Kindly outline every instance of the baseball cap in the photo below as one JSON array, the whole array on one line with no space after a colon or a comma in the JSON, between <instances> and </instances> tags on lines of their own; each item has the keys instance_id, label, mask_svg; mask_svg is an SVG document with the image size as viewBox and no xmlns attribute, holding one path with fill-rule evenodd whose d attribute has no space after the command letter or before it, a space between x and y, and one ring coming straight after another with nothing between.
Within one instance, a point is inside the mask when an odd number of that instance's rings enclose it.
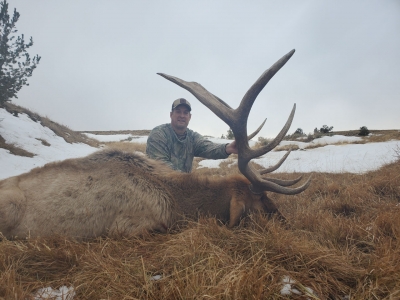
<instances>
[{"instance_id":1,"label":"baseball cap","mask_svg":"<svg viewBox=\"0 0 400 300\"><path fill-rule=\"evenodd\" d=\"M186 99L182 98L179 98L175 100L172 104L172 110L176 108L177 106L182 105L186 105L190 112L191 110L191 105Z\"/></svg>"}]
</instances>

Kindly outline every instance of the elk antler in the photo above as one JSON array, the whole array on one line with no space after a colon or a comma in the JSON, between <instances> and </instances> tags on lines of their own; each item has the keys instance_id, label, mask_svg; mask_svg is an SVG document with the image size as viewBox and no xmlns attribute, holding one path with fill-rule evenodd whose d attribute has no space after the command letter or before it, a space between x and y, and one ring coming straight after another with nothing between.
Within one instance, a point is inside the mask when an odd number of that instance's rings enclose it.
<instances>
[{"instance_id":1,"label":"elk antler","mask_svg":"<svg viewBox=\"0 0 400 300\"><path fill-rule=\"evenodd\" d=\"M238 151L238 165L241 172L251 183L250 190L257 194L263 191L270 191L285 194L296 194L305 190L310 185L310 178L302 186L295 188L286 188L301 180L301 177L288 181L261 177L261 175L276 170L286 159L290 151L273 167L259 171L249 164L250 160L265 154L275 148L285 136L289 129L294 116L296 106L295 104L289 117L285 125L272 142L258 149L252 149L249 147L248 140L255 136L261 129L265 122L253 133L247 137L247 122L250 111L255 99L269 81L281 68L288 61L296 50L292 50L278 61L262 74L258 80L253 84L243 98L237 109L232 109L229 105L219 98L206 90L203 86L195 82L188 82L172 76L161 73L156 73L171 81L192 93L196 98L213 112L231 128L234 134Z\"/></svg>"}]
</instances>

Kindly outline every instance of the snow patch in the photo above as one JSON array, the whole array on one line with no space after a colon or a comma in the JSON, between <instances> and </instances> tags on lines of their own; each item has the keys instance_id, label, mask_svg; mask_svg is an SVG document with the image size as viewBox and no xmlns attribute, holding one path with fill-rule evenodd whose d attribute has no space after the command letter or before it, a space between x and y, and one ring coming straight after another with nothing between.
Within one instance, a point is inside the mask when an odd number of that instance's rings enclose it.
<instances>
[{"instance_id":1,"label":"snow patch","mask_svg":"<svg viewBox=\"0 0 400 300\"><path fill-rule=\"evenodd\" d=\"M63 286L58 289L53 289L50 287L42 288L37 291L34 296L34 300L41 300L45 299L58 300L71 300L74 298L75 294L74 288L72 286L70 287Z\"/></svg>"},{"instance_id":2,"label":"snow patch","mask_svg":"<svg viewBox=\"0 0 400 300\"><path fill-rule=\"evenodd\" d=\"M148 136L140 136L128 134L124 134L106 135L100 135L88 133L82 133L85 135L90 138L94 139L100 142L120 142L124 141L138 143L147 143L147 140Z\"/></svg>"}]
</instances>

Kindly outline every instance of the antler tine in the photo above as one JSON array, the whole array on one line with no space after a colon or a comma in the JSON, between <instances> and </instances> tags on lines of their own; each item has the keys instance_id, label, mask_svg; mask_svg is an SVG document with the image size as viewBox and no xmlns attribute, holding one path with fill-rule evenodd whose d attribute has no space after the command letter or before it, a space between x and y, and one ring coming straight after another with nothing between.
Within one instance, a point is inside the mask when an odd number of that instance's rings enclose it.
<instances>
[{"instance_id":1,"label":"antler tine","mask_svg":"<svg viewBox=\"0 0 400 300\"><path fill-rule=\"evenodd\" d=\"M282 140L286 135L290 127L293 120L296 108L296 104L294 104L294 105L288 119L286 123L279 133L274 139L273 141L266 145L257 149L253 149L252 152L251 158L255 158L263 155L267 153L276 147Z\"/></svg>"},{"instance_id":2,"label":"antler tine","mask_svg":"<svg viewBox=\"0 0 400 300\"><path fill-rule=\"evenodd\" d=\"M282 194L288 195L292 195L300 193L307 189L310 184L311 180L311 175L306 182L306 183L299 187L295 188L290 188L284 187L280 185L270 181L263 181L262 190L265 191L269 191Z\"/></svg>"},{"instance_id":3,"label":"antler tine","mask_svg":"<svg viewBox=\"0 0 400 300\"><path fill-rule=\"evenodd\" d=\"M265 178L264 176L264 180L265 180L276 183L277 184L281 186L291 186L297 183L301 180L303 176L299 176L299 177L293 180L284 180L273 178Z\"/></svg>"},{"instance_id":4,"label":"antler tine","mask_svg":"<svg viewBox=\"0 0 400 300\"><path fill-rule=\"evenodd\" d=\"M310 179L303 185L297 188L287 188L283 186L290 186L296 182L290 181L286 182L268 178L262 178L260 173L264 174L276 170L287 158L291 151L288 151L282 159L273 167L260 171L256 171L253 166L249 165L249 161L253 158L260 156L270 151L278 145L286 134L289 129L295 113L296 104L294 104L292 111L285 125L280 132L271 143L258 149L244 149L245 155L239 155L238 160L238 166L243 175L251 182L251 190L255 192L270 191L290 195L299 193L303 191L308 187Z\"/></svg>"},{"instance_id":5,"label":"antler tine","mask_svg":"<svg viewBox=\"0 0 400 300\"><path fill-rule=\"evenodd\" d=\"M216 98L224 105L229 108L233 110L230 105L229 105L221 99L213 94L212 95Z\"/></svg>"},{"instance_id":6,"label":"antler tine","mask_svg":"<svg viewBox=\"0 0 400 300\"><path fill-rule=\"evenodd\" d=\"M187 90L191 93L202 103L207 107L229 126L232 128L233 113L234 111L228 104L205 89L203 86L196 82L188 82L178 78L162 73L157 73L157 74L178 85Z\"/></svg>"},{"instance_id":7,"label":"antler tine","mask_svg":"<svg viewBox=\"0 0 400 300\"><path fill-rule=\"evenodd\" d=\"M278 169L283 163L289 155L290 154L292 150L290 148L289 150L281 159L277 164L268 168L260 170L259 172L261 176L262 175L268 173L270 173Z\"/></svg>"},{"instance_id":8,"label":"antler tine","mask_svg":"<svg viewBox=\"0 0 400 300\"><path fill-rule=\"evenodd\" d=\"M265 119L261 125L251 134L247 137L247 139L248 141L252 139L253 137L257 135L264 125L267 119Z\"/></svg>"},{"instance_id":9,"label":"antler tine","mask_svg":"<svg viewBox=\"0 0 400 300\"><path fill-rule=\"evenodd\" d=\"M286 63L291 57L294 54L295 50L293 49L274 64L260 76L254 84L250 88L244 96L237 110L241 120L246 120L245 123L247 123L247 119L252 106L255 100L258 95L269 81Z\"/></svg>"}]
</instances>

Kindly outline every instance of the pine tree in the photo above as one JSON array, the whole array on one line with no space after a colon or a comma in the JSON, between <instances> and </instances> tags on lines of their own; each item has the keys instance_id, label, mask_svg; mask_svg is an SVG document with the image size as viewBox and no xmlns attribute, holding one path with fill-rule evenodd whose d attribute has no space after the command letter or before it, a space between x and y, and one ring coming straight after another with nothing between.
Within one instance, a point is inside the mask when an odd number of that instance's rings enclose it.
<instances>
[{"instance_id":1,"label":"pine tree","mask_svg":"<svg viewBox=\"0 0 400 300\"><path fill-rule=\"evenodd\" d=\"M229 128L227 132L226 139L235 139L233 132L233 131Z\"/></svg>"},{"instance_id":2,"label":"pine tree","mask_svg":"<svg viewBox=\"0 0 400 300\"><path fill-rule=\"evenodd\" d=\"M302 129L301 128L297 128L297 130L293 133L296 135L304 135L304 133Z\"/></svg>"},{"instance_id":3,"label":"pine tree","mask_svg":"<svg viewBox=\"0 0 400 300\"><path fill-rule=\"evenodd\" d=\"M319 132L321 133L325 133L323 134L329 133L333 130L333 126L330 126L330 127L326 125L324 125L320 128Z\"/></svg>"},{"instance_id":4,"label":"pine tree","mask_svg":"<svg viewBox=\"0 0 400 300\"><path fill-rule=\"evenodd\" d=\"M362 126L361 128L360 126L360 130L358 134L358 135L363 136L367 136L371 133L370 132L366 126Z\"/></svg>"},{"instance_id":5,"label":"pine tree","mask_svg":"<svg viewBox=\"0 0 400 300\"><path fill-rule=\"evenodd\" d=\"M14 13L12 19L8 13L8 4L6 0L3 0L0 4L0 106L7 101L11 101L11 98L18 98L16 94L25 85L29 85L27 82L27 78L31 76L33 71L39 62L41 57L37 55L32 58L27 51L33 44L33 40L31 36L29 43L25 43L24 35L18 36L14 36L17 31L16 24L20 16L20 15L14 8Z\"/></svg>"}]
</instances>

